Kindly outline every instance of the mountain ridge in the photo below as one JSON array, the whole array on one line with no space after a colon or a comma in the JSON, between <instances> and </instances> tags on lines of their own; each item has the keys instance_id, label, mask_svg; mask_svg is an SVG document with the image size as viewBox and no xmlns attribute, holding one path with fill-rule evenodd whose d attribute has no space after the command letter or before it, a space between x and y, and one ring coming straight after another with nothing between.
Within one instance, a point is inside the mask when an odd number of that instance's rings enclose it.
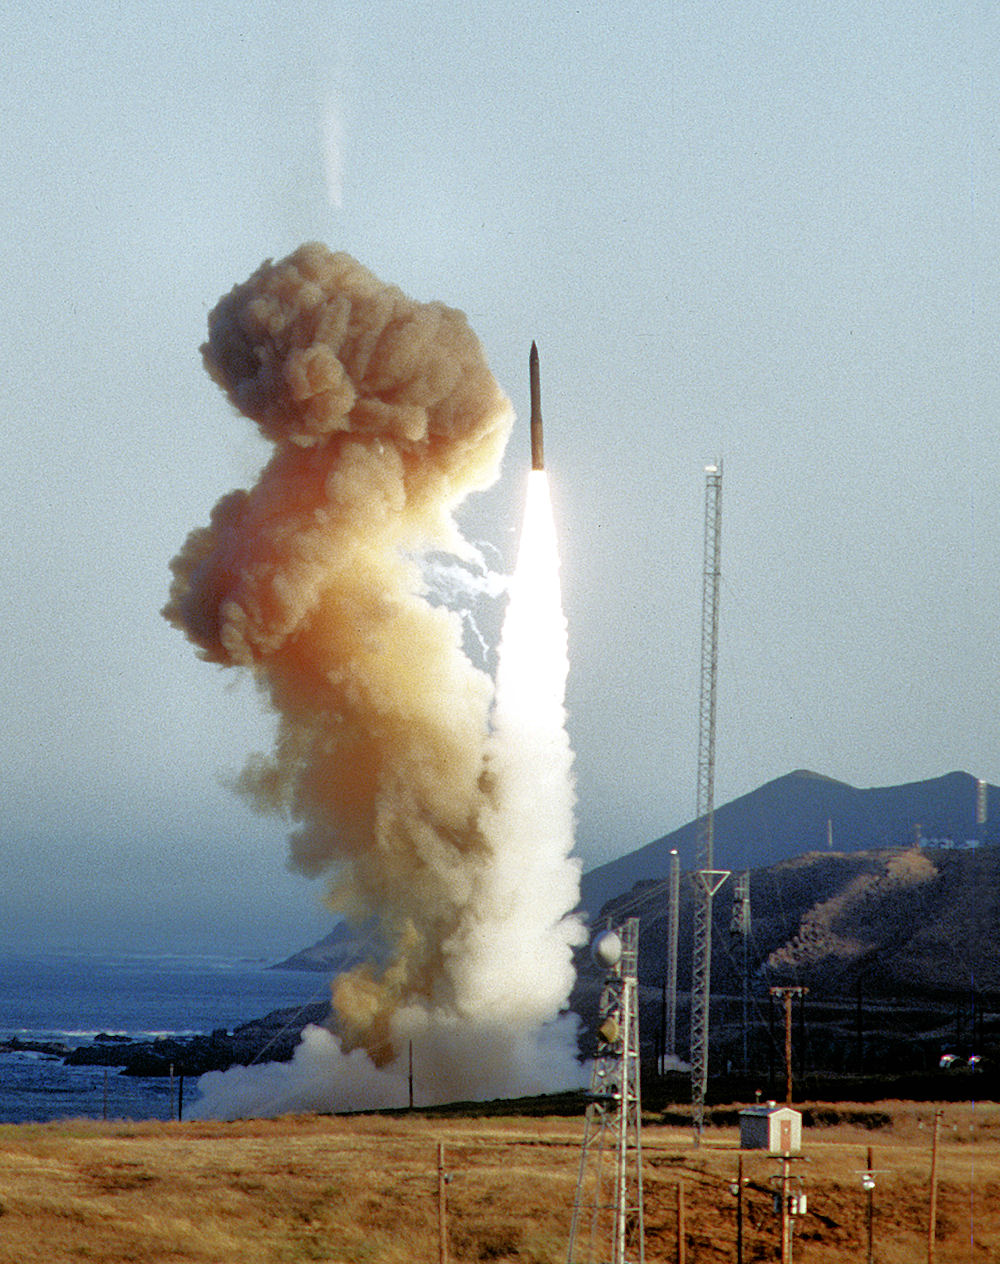
<instances>
[{"instance_id":1,"label":"mountain ridge","mask_svg":"<svg viewBox=\"0 0 1000 1264\"><path fill-rule=\"evenodd\" d=\"M1000 789L987 786L987 823L976 826L976 779L964 771L954 771L938 777L895 785L860 789L811 770L796 769L714 809L714 864L734 871L768 867L780 861L815 852L851 852L913 846L919 829L922 838L1000 842ZM671 850L678 850L682 869L694 868L697 821L692 821L635 850L586 872L581 879L581 903L593 920L607 903L643 881L662 880L669 874ZM834 847L826 847L832 835Z\"/></svg>"},{"instance_id":2,"label":"mountain ridge","mask_svg":"<svg viewBox=\"0 0 1000 1264\"><path fill-rule=\"evenodd\" d=\"M798 769L720 807L715 814L715 863L750 871L753 972L759 983L809 980L823 990L855 987L860 979L876 991L891 993L899 988L945 992L956 975L975 974L983 987L1000 991L1000 828L992 819L1000 815L1000 789L987 787L987 823L976 824L976 779L963 771L897 786L860 789L809 770ZM679 985L689 987L695 822L583 875L581 901L593 922L602 913L617 921L637 912L641 917L640 974L646 980L662 976L666 937L666 879L673 847L686 854L681 880ZM340 922L325 938L282 961L280 967L337 974L371 955L379 940L373 925L354 928ZM726 888L714 901L714 937L720 946L713 969L713 984L724 991L739 986L739 975L726 951L732 888ZM575 961L584 990L593 971L589 952L581 948ZM829 820L838 846L828 850ZM976 850L963 850L965 839L976 839ZM916 846L918 826L921 838L938 842ZM940 845L944 839L958 845L954 851ZM801 845L819 839L823 847Z\"/></svg>"},{"instance_id":3,"label":"mountain ridge","mask_svg":"<svg viewBox=\"0 0 1000 1264\"><path fill-rule=\"evenodd\" d=\"M947 995L971 990L1000 996L1000 845L984 844L974 849L892 848L851 852L814 852L749 871L750 927L746 951L751 985L756 992L770 985L806 985L819 995L850 995L861 985L874 996ZM663 978L667 951L668 911L658 884L642 883L607 904L607 913L615 923L638 913L641 921L639 975L649 982ZM743 968L742 941L731 931L732 887L724 887L713 902L713 991L739 992ZM680 881L678 985L683 992L690 987L695 876L685 872ZM576 962L582 976L594 973L583 951Z\"/></svg>"}]
</instances>

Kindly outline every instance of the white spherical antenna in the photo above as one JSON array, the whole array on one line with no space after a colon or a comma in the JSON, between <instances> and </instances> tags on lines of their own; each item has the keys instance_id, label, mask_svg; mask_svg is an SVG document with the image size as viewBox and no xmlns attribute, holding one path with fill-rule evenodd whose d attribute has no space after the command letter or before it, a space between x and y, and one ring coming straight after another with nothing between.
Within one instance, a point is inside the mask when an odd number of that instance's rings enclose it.
<instances>
[{"instance_id":1,"label":"white spherical antenna","mask_svg":"<svg viewBox=\"0 0 1000 1264\"><path fill-rule=\"evenodd\" d=\"M592 955L596 964L607 970L613 969L621 960L623 948L621 939L615 931L607 930L598 935L594 940L592 946Z\"/></svg>"}]
</instances>

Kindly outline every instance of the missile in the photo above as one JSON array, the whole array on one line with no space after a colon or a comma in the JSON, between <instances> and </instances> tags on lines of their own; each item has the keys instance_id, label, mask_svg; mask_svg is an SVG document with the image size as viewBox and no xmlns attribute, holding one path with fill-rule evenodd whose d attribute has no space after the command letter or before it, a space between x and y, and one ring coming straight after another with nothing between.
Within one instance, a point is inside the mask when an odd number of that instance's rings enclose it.
<instances>
[{"instance_id":1,"label":"missile","mask_svg":"<svg viewBox=\"0 0 1000 1264\"><path fill-rule=\"evenodd\" d=\"M542 426L540 399L539 360L536 344L532 342L529 360L530 389L531 409L530 413L531 467L534 471L544 469Z\"/></svg>"}]
</instances>

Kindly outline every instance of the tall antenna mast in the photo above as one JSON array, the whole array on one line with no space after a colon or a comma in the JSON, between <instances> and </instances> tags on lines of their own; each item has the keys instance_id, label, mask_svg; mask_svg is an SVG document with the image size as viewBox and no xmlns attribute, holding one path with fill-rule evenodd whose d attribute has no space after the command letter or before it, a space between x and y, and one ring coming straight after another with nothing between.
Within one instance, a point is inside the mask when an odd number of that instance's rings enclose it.
<instances>
[{"instance_id":1,"label":"tall antenna mast","mask_svg":"<svg viewBox=\"0 0 1000 1264\"><path fill-rule=\"evenodd\" d=\"M745 1071L749 1070L749 939L751 928L750 882L750 870L736 874L733 908L730 927L731 939L738 941L741 982L742 1006L741 1018L742 1040L742 1050L741 1069Z\"/></svg>"},{"instance_id":2,"label":"tall antenna mast","mask_svg":"<svg viewBox=\"0 0 1000 1264\"><path fill-rule=\"evenodd\" d=\"M668 951L666 985L667 989L667 1018L661 1074L674 1067L676 1056L677 978L679 923L679 858L676 848L670 851L670 869L668 895Z\"/></svg>"},{"instance_id":3,"label":"tall antenna mast","mask_svg":"<svg viewBox=\"0 0 1000 1264\"><path fill-rule=\"evenodd\" d=\"M616 929L603 932L593 941L593 958L606 972L598 1013L598 1048L593 1065L578 1179L570 1229L567 1264L644 1264L643 1180L641 1130L639 1018L637 984L639 918L632 917Z\"/></svg>"},{"instance_id":4,"label":"tall antenna mast","mask_svg":"<svg viewBox=\"0 0 1000 1264\"><path fill-rule=\"evenodd\" d=\"M704 1124L704 1108L708 1074L709 1008L710 996L712 899L730 873L714 869L714 795L722 492L722 463L707 466L704 529L699 736L696 817L696 859L691 1007L691 1052L694 1143L699 1145Z\"/></svg>"}]
</instances>

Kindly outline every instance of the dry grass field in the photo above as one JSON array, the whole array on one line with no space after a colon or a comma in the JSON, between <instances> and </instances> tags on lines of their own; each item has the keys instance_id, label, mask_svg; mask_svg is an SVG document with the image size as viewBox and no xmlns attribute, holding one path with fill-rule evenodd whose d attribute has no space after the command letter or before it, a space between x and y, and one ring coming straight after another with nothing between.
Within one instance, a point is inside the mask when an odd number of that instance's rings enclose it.
<instances>
[{"instance_id":1,"label":"dry grass field","mask_svg":"<svg viewBox=\"0 0 1000 1264\"><path fill-rule=\"evenodd\" d=\"M324 1261L334 1264L438 1264L437 1142L446 1146L449 1258L455 1264L483 1261L546 1264L564 1260L582 1133L582 1120L413 1117L298 1117L235 1123L106 1123L75 1121L46 1125L0 1127L0 1264L57 1264L67 1261L245 1264ZM875 1259L881 1264L917 1264L927 1258L928 1179L934 1106L892 1103L875 1108L890 1113L892 1124L870 1131L851 1121L807 1130L797 1171L804 1176L809 1211L796 1226L795 1264L865 1261L866 1204L859 1177L871 1144L879 1182L874 1197ZM688 1264L736 1260L735 1200L729 1187L737 1172L737 1131L712 1128L696 1150L688 1130L647 1123L645 1130L647 1261L675 1261L677 1186L683 1180ZM1000 1105L945 1106L940 1136L937 1263L1000 1261ZM779 1235L767 1183L777 1164L760 1153L746 1153L745 1261L776 1261Z\"/></svg>"}]
</instances>

